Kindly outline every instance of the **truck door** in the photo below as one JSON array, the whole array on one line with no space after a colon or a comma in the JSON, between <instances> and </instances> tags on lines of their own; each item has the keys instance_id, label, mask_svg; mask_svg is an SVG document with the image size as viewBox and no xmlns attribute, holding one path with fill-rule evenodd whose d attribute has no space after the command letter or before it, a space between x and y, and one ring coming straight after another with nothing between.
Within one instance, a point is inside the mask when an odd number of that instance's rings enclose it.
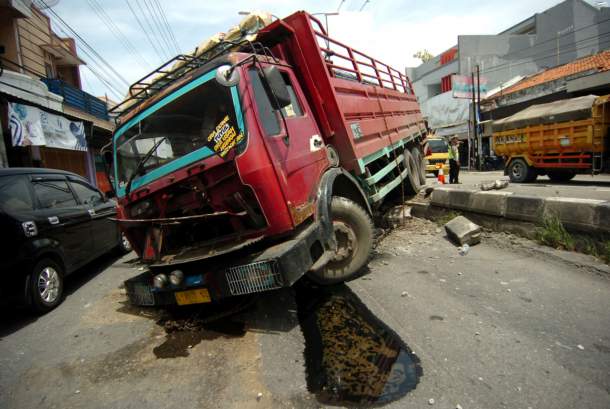
<instances>
[{"instance_id":1,"label":"truck door","mask_svg":"<svg viewBox=\"0 0 610 409\"><path fill-rule=\"evenodd\" d=\"M300 87L293 74L290 70L280 69L291 98L291 104L283 109L281 113L273 109L260 77L257 69L250 69L249 74L256 101L259 120L262 130L265 135L264 139L273 161L276 172L280 179L280 183L294 223L298 224L313 213L313 201L315 197L317 185L321 174L328 166L324 143L317 125Z\"/></svg>"}]
</instances>

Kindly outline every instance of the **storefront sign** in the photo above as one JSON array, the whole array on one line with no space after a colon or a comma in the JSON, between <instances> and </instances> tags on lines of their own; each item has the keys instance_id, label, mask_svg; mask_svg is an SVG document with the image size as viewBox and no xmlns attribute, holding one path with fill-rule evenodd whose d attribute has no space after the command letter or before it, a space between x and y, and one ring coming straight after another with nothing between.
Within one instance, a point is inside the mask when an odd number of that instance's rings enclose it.
<instances>
[{"instance_id":1,"label":"storefront sign","mask_svg":"<svg viewBox=\"0 0 610 409\"><path fill-rule=\"evenodd\" d=\"M473 88L473 82L471 76L458 75L452 75L452 90L454 98L465 98L472 99L473 95L473 89L474 87L475 97L476 97L478 92L477 87L477 82L475 77L475 83ZM487 91L487 78L483 77L480 77L479 82L480 96L482 99L485 98Z\"/></svg>"},{"instance_id":2,"label":"storefront sign","mask_svg":"<svg viewBox=\"0 0 610 409\"><path fill-rule=\"evenodd\" d=\"M12 142L12 146L45 146L54 148L83 151L87 151L87 145L84 130L84 124L80 121L72 121L62 116L51 114L47 112L31 106L17 103L9 103L9 127L11 132Z\"/></svg>"}]
</instances>

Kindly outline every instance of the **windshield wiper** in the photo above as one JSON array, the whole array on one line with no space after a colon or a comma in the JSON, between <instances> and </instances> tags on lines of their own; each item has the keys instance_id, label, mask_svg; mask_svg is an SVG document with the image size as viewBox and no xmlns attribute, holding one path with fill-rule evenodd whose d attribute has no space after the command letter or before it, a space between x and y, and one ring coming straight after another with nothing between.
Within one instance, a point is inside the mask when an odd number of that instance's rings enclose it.
<instances>
[{"instance_id":1,"label":"windshield wiper","mask_svg":"<svg viewBox=\"0 0 610 409\"><path fill-rule=\"evenodd\" d=\"M147 151L147 152L138 163L133 173L129 177L125 190L125 195L128 196L131 190L131 186L134 179L136 175L142 173L144 164L149 160L152 155L163 141L167 138L164 136L158 141L153 145L151 149Z\"/></svg>"}]
</instances>

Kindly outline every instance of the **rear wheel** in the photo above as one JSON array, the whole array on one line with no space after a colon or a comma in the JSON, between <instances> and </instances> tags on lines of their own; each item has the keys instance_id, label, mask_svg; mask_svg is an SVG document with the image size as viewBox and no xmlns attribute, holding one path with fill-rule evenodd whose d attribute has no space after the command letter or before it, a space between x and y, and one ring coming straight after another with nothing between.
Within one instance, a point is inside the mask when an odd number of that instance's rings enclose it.
<instances>
[{"instance_id":1,"label":"rear wheel","mask_svg":"<svg viewBox=\"0 0 610 409\"><path fill-rule=\"evenodd\" d=\"M407 175L404 181L403 180L404 185L405 193L411 195L416 195L421 188L419 173L419 168L413 156L409 150L405 149L403 153L404 158L403 163L405 169L407 169Z\"/></svg>"},{"instance_id":2,"label":"rear wheel","mask_svg":"<svg viewBox=\"0 0 610 409\"><path fill-rule=\"evenodd\" d=\"M418 147L411 148L411 153L416 164L418 169L418 173L419 181L420 185L426 185L426 166L425 162L424 157L421 151Z\"/></svg>"},{"instance_id":3,"label":"rear wheel","mask_svg":"<svg viewBox=\"0 0 610 409\"><path fill-rule=\"evenodd\" d=\"M519 158L512 161L509 166L508 170L508 174L511 182L520 183L525 183L534 181L537 177L537 171L531 167L523 159Z\"/></svg>"},{"instance_id":4,"label":"rear wheel","mask_svg":"<svg viewBox=\"0 0 610 409\"><path fill-rule=\"evenodd\" d=\"M337 248L333 256L323 269L309 273L313 280L321 284L332 284L342 282L355 277L368 261L372 251L373 239L373 223L368 213L356 203L344 197L333 197L331 207L333 229L337 243Z\"/></svg>"},{"instance_id":5,"label":"rear wheel","mask_svg":"<svg viewBox=\"0 0 610 409\"><path fill-rule=\"evenodd\" d=\"M547 170L547 175L551 181L556 182L566 182L574 178L575 176L575 172L571 170L549 170L548 172Z\"/></svg>"},{"instance_id":6,"label":"rear wheel","mask_svg":"<svg viewBox=\"0 0 610 409\"><path fill-rule=\"evenodd\" d=\"M29 293L31 300L31 307L37 313L42 314L51 310L61 303L63 295L63 280L64 272L60 265L51 259L42 259L35 266L30 276L29 289Z\"/></svg>"}]
</instances>

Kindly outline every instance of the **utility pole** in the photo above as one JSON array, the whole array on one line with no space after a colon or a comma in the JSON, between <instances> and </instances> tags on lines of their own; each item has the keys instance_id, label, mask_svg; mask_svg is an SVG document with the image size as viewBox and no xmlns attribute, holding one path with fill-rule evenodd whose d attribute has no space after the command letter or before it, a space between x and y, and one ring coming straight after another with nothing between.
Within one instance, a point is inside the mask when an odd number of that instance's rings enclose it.
<instances>
[{"instance_id":1,"label":"utility pole","mask_svg":"<svg viewBox=\"0 0 610 409\"><path fill-rule=\"evenodd\" d=\"M480 68L478 64L476 66L477 89L477 108L476 112L477 118L480 113ZM481 170L481 151L480 153L482 143L482 139L480 133L478 136L476 147L477 145L477 150L476 152L477 156L477 160L476 162L478 170ZM478 129L478 124L477 127Z\"/></svg>"},{"instance_id":2,"label":"utility pole","mask_svg":"<svg viewBox=\"0 0 610 409\"><path fill-rule=\"evenodd\" d=\"M469 157L473 157L476 152L476 146L478 138L477 122L476 113L476 98L474 86L475 86L475 77L474 72L471 72L472 96L472 103L473 125L473 137L472 142L473 140L472 146L468 146ZM474 166L477 169L476 161L475 157Z\"/></svg>"}]
</instances>

